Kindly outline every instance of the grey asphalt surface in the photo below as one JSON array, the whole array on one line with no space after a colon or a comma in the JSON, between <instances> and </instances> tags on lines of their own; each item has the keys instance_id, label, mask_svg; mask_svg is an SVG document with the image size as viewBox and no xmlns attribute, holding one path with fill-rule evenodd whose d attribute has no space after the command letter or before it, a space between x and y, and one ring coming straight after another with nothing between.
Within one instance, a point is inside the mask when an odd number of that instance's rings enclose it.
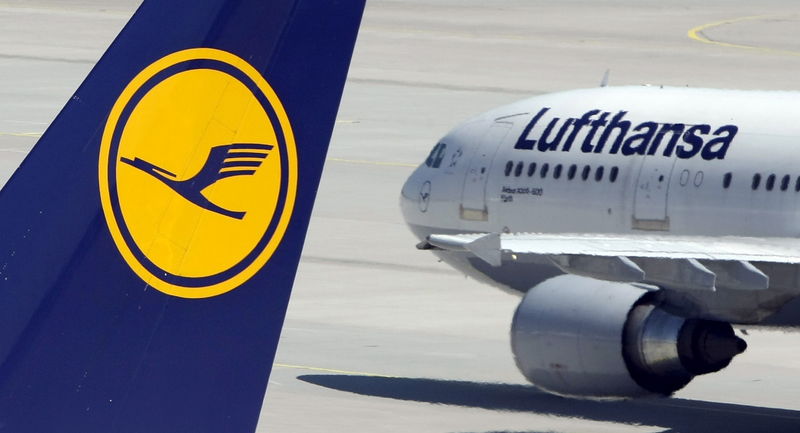
<instances>
[{"instance_id":1,"label":"grey asphalt surface","mask_svg":"<svg viewBox=\"0 0 800 433\"><path fill-rule=\"evenodd\" d=\"M466 279L427 253L414 250L415 240L405 227L397 206L400 185L440 137L459 121L500 104L551 91L597 86L608 68L611 85L639 84L750 89L800 90L800 6L791 1L661 1L407 0L369 0L279 349L258 432L441 432L464 433L611 432L800 432L800 334L751 328L747 338L750 348L722 373L697 379L674 398L631 402L583 402L548 396L527 385L515 368L508 344L508 329L518 298ZM136 0L0 0L0 178L12 172L137 6ZM692 28L703 42L688 37Z\"/></svg>"}]
</instances>

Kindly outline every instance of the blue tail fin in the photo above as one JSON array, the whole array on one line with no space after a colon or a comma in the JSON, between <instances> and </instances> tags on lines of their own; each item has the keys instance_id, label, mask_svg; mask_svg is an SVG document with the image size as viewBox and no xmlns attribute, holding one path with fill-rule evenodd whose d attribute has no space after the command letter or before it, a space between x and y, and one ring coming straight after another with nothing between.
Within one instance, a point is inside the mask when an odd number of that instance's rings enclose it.
<instances>
[{"instance_id":1,"label":"blue tail fin","mask_svg":"<svg viewBox=\"0 0 800 433\"><path fill-rule=\"evenodd\" d=\"M19 433L64 432L253 432L256 425L365 0L146 0L0 193L0 430Z\"/></svg>"}]
</instances>

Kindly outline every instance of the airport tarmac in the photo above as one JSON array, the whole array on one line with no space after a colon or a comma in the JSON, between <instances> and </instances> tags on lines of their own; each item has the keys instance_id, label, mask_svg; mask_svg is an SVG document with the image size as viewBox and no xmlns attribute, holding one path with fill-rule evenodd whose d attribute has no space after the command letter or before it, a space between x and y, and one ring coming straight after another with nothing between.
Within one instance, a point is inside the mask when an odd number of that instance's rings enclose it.
<instances>
[{"instance_id":1,"label":"airport tarmac","mask_svg":"<svg viewBox=\"0 0 800 433\"><path fill-rule=\"evenodd\" d=\"M800 9L794 1L662 1L407 0L369 0L259 426L258 432L447 432L451 433L630 432L800 432L800 334L752 329L746 338L751 348L720 373L697 379L673 398L626 402L584 402L549 396L529 386L517 371L509 349L508 330L518 298L465 278L428 254L418 250L398 211L398 194L403 181L442 135L461 120L501 104L550 91L597 86L608 68L610 84L800 90ZM136 0L0 0L0 173L8 173L18 164L137 6Z\"/></svg>"}]
</instances>

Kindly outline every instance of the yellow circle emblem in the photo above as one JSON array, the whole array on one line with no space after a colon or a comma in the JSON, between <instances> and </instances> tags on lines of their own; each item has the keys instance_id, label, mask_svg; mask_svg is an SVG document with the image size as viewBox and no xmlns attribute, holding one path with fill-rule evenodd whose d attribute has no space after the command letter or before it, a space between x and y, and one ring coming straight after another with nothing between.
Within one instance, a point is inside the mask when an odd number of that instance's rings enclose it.
<instances>
[{"instance_id":1,"label":"yellow circle emblem","mask_svg":"<svg viewBox=\"0 0 800 433\"><path fill-rule=\"evenodd\" d=\"M261 74L244 60L227 52L211 49L190 49L169 55L157 61L138 74L120 95L109 116L102 139L99 162L99 186L104 215L116 246L135 273L151 286L167 294L187 298L201 298L215 296L234 289L252 277L269 259L281 241L293 212L297 182L297 155L290 122L278 97Z\"/></svg>"}]
</instances>

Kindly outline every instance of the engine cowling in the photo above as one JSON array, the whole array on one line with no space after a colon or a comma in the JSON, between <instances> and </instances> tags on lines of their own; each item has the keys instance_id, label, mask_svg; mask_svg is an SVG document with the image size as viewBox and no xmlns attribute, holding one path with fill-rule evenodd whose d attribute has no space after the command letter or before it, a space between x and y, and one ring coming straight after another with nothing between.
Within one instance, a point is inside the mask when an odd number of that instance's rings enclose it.
<instances>
[{"instance_id":1,"label":"engine cowling","mask_svg":"<svg viewBox=\"0 0 800 433\"><path fill-rule=\"evenodd\" d=\"M588 398L629 398L653 395L669 395L685 386L697 375L718 371L728 365L733 357L745 350L746 343L736 336L730 324L676 316L659 307L652 292L636 285L603 281L571 275L562 275L548 280L532 288L525 296L516 311L511 330L511 343L517 366L526 378L536 386L556 394Z\"/></svg>"}]
</instances>

